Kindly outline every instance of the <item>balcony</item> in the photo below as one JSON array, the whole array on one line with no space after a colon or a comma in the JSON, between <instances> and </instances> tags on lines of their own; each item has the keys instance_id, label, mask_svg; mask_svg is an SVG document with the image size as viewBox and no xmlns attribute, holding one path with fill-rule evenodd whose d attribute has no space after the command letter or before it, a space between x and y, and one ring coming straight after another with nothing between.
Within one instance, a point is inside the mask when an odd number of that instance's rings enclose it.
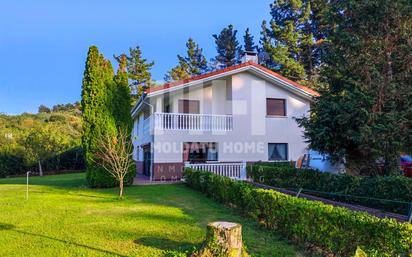
<instances>
[{"instance_id":1,"label":"balcony","mask_svg":"<svg viewBox=\"0 0 412 257\"><path fill-rule=\"evenodd\" d=\"M205 131L229 131L233 130L233 115L220 115L198 114L174 113L154 113L152 117L153 119L153 125L155 130L182 130Z\"/></svg>"}]
</instances>

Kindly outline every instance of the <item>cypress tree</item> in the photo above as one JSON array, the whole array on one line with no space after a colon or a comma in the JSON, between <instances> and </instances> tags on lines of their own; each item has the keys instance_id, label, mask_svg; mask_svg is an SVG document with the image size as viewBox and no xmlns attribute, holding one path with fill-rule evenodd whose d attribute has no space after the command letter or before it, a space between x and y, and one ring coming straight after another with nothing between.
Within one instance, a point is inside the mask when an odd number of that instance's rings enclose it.
<instances>
[{"instance_id":1,"label":"cypress tree","mask_svg":"<svg viewBox=\"0 0 412 257\"><path fill-rule=\"evenodd\" d=\"M234 30L233 25L229 25L229 26L223 29L218 35L216 34L212 35L215 40L217 53L218 53L214 60L216 68L223 68L231 66L240 63L240 58L242 51L236 36L237 34L237 30Z\"/></svg>"},{"instance_id":2,"label":"cypress tree","mask_svg":"<svg viewBox=\"0 0 412 257\"><path fill-rule=\"evenodd\" d=\"M121 54L119 60L119 65L117 73L114 77L113 100L113 116L115 120L117 128L120 128L128 133L130 133L132 129L132 124L131 109L132 103L131 96L131 92L130 88L128 84L128 76L126 70L127 60L125 54Z\"/></svg>"},{"instance_id":3,"label":"cypress tree","mask_svg":"<svg viewBox=\"0 0 412 257\"><path fill-rule=\"evenodd\" d=\"M126 70L127 64L127 58L125 54L121 54L118 59L119 61L119 66L116 74L113 79L112 98L112 115L116 124L117 132L117 139L123 135L127 135L126 142L127 144L131 144L132 137L131 133L132 133L133 122L131 114L132 104L131 91L128 82L128 78ZM127 184L131 183L135 174L135 168L132 164L129 171L125 176L124 183Z\"/></svg>"},{"instance_id":4,"label":"cypress tree","mask_svg":"<svg viewBox=\"0 0 412 257\"><path fill-rule=\"evenodd\" d=\"M199 75L204 73L208 71L208 64L206 59L202 52L203 52L203 49L199 47L199 45L191 38L189 38L186 44L187 50L187 56L183 57L183 56L178 55L179 64L172 69L165 77L165 81L186 79L187 78L194 75Z\"/></svg>"},{"instance_id":5,"label":"cypress tree","mask_svg":"<svg viewBox=\"0 0 412 257\"><path fill-rule=\"evenodd\" d=\"M111 90L113 78L113 70L110 62L103 57L99 52L97 46L91 46L89 49L86 62L82 87L82 102L81 100L82 110L83 125L82 144L85 158L87 174L86 175L88 183L94 187L107 187L114 186L116 182L113 177L104 170L95 166L97 148L99 140L107 134L114 135L116 128L114 120L112 116L111 107L111 99L112 95Z\"/></svg>"}]
</instances>

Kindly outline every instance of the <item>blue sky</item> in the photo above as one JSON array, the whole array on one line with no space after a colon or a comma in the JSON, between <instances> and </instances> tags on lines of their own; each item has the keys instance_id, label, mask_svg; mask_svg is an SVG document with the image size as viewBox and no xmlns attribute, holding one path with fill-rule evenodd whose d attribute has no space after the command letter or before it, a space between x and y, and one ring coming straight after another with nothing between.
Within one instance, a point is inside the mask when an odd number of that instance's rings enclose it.
<instances>
[{"instance_id":1,"label":"blue sky","mask_svg":"<svg viewBox=\"0 0 412 257\"><path fill-rule=\"evenodd\" d=\"M106 57L110 58L115 66L112 56L128 50L129 46L141 45L145 58L156 61L152 72L154 80L162 80L165 72L176 64L176 54L185 54L185 41L192 36L203 49L208 59L215 56L215 46L212 36L230 23L238 30L239 41L243 41L244 30L249 27L258 42L261 20L269 18L269 5L272 0L211 0L205 1L183 0L169 1L153 0L149 1L107 0L36 1L0 0L0 113L17 114L24 112L36 112L40 104L51 106L58 103L66 103L80 100L81 83L86 55L89 46L95 44Z\"/></svg>"}]
</instances>

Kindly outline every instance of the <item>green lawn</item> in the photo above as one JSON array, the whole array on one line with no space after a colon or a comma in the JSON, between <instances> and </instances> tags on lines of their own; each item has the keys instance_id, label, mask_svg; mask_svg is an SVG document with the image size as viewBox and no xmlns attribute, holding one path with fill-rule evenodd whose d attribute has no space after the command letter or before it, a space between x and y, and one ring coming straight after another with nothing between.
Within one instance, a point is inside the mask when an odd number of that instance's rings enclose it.
<instances>
[{"instance_id":1,"label":"green lawn","mask_svg":"<svg viewBox=\"0 0 412 257\"><path fill-rule=\"evenodd\" d=\"M244 240L250 253L254 256L304 256L292 246L269 231L258 228L256 224L247 219L239 217L229 209L182 185L131 186L125 190L126 198L120 201L116 198L116 189L105 189L93 190L87 188L83 173L31 178L29 201L25 201L25 178L0 179L0 256L146 256L174 256L199 246L204 238L206 224L211 221L222 220L237 222L243 225Z\"/></svg>"}]
</instances>

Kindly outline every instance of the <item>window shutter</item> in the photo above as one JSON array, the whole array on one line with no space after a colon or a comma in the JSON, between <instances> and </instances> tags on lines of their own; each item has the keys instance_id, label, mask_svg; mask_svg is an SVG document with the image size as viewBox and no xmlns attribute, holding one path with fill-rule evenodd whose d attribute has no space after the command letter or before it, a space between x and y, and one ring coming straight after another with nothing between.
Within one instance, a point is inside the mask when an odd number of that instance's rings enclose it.
<instances>
[{"instance_id":1,"label":"window shutter","mask_svg":"<svg viewBox=\"0 0 412 257\"><path fill-rule=\"evenodd\" d=\"M270 116L286 116L286 103L285 99L276 99L268 98L266 101L267 115Z\"/></svg>"}]
</instances>

